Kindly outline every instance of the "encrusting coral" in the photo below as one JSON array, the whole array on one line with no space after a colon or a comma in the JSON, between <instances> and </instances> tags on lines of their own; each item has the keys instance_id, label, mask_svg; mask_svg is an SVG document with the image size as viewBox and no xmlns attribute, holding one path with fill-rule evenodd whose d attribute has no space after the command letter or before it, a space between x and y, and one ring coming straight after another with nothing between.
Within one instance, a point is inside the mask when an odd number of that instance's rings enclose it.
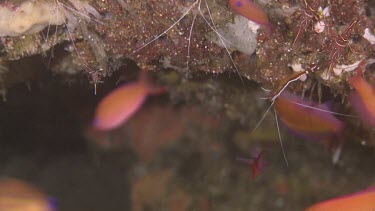
<instances>
[{"instance_id":1,"label":"encrusting coral","mask_svg":"<svg viewBox=\"0 0 375 211\"><path fill-rule=\"evenodd\" d=\"M375 58L374 31L373 6L363 1L348 0L344 1L320 1L316 0L298 1L257 1L268 16L269 24L266 29L249 22L249 29L244 30L245 24L236 25L238 17L229 7L227 0L191 0L139 1L105 0L100 1L88 0L50 0L38 1L34 0L12 1L8 0L0 4L0 63L5 67L9 62L36 55L46 55L46 66L56 74L65 75L70 80L76 73L78 78L85 74L95 86L120 67L131 60L137 63L138 67L145 70L159 70L172 69L179 72L184 76L202 72L216 74L228 71L237 73L245 84L247 79L260 83L266 88L272 88L281 80L298 71L302 71L314 64L321 71L310 75L303 81L291 84L287 89L317 98L334 98L341 95L343 103L350 92L347 80L354 74L349 71L354 69L360 60L367 60L368 75L371 75L373 58ZM257 45L256 53L240 51L245 43L251 47ZM248 32L256 35L253 40L242 39ZM165 81L167 86L181 86L173 81ZM240 34L233 39L227 33ZM322 84L328 92L320 92ZM176 89L170 88L171 94L177 93ZM58 49L66 53L57 54ZM225 48L218 45L225 43Z\"/></svg>"}]
</instances>

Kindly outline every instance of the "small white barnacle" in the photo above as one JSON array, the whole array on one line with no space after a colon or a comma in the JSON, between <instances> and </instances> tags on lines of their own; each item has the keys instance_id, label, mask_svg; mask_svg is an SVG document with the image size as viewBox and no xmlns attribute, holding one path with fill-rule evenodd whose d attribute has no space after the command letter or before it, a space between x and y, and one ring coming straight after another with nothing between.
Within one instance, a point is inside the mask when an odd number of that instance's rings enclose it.
<instances>
[{"instance_id":1,"label":"small white barnacle","mask_svg":"<svg viewBox=\"0 0 375 211\"><path fill-rule=\"evenodd\" d=\"M314 26L314 31L317 33L322 33L324 31L326 24L324 21L324 18L330 16L330 10L329 6L328 6L323 9L321 8L323 7L319 7L317 13L318 11L318 15L320 20L318 21L317 22Z\"/></svg>"},{"instance_id":2,"label":"small white barnacle","mask_svg":"<svg viewBox=\"0 0 375 211\"><path fill-rule=\"evenodd\" d=\"M314 31L317 33L322 33L324 31L325 27L325 25L326 25L324 21L318 21L314 26Z\"/></svg>"},{"instance_id":3,"label":"small white barnacle","mask_svg":"<svg viewBox=\"0 0 375 211\"><path fill-rule=\"evenodd\" d=\"M294 72L304 72L305 70L300 63L291 63L293 64L288 64L288 66L292 68ZM301 75L299 78L300 81L305 81L307 78L307 76L305 75Z\"/></svg>"},{"instance_id":4,"label":"small white barnacle","mask_svg":"<svg viewBox=\"0 0 375 211\"><path fill-rule=\"evenodd\" d=\"M370 32L372 31L368 28L366 28L364 32L363 37L371 43L372 45L375 44L375 35Z\"/></svg>"},{"instance_id":5,"label":"small white barnacle","mask_svg":"<svg viewBox=\"0 0 375 211\"><path fill-rule=\"evenodd\" d=\"M318 14L320 18L322 18L329 17L330 15L330 8L329 6L325 7L323 10L322 7L319 7L318 10Z\"/></svg>"},{"instance_id":6,"label":"small white barnacle","mask_svg":"<svg viewBox=\"0 0 375 211\"><path fill-rule=\"evenodd\" d=\"M336 65L333 69L334 74L338 76L342 74L343 71L348 72L355 70L358 66L362 60L358 60L360 61L357 61L352 64L345 65L345 64L340 65Z\"/></svg>"}]
</instances>

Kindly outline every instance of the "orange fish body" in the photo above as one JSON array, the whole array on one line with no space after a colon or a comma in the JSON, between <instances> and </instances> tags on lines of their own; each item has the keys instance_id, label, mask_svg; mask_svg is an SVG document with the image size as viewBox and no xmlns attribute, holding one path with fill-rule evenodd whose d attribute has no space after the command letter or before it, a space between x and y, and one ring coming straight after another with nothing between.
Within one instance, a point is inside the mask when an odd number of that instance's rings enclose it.
<instances>
[{"instance_id":1,"label":"orange fish body","mask_svg":"<svg viewBox=\"0 0 375 211\"><path fill-rule=\"evenodd\" d=\"M144 102L147 96L152 93L161 93L160 89L156 91L152 89L146 80L144 74L146 73L141 73L141 78L136 82L126 84L119 87L110 93L105 97L101 101L98 106L96 110L95 117L93 123L94 128L100 130L109 130L113 129L117 127L122 123L128 120L141 106Z\"/></svg>"},{"instance_id":2,"label":"orange fish body","mask_svg":"<svg viewBox=\"0 0 375 211\"><path fill-rule=\"evenodd\" d=\"M357 92L353 92L350 96L350 100L353 107L359 115L364 121L370 125L375 128L375 87L373 86L365 80L362 76L363 71L365 63L363 61L357 68L357 75L349 79L349 83L356 91Z\"/></svg>"},{"instance_id":3,"label":"orange fish body","mask_svg":"<svg viewBox=\"0 0 375 211\"><path fill-rule=\"evenodd\" d=\"M229 0L229 4L232 9L239 14L248 19L262 25L268 26L269 22L267 14L260 7L250 0Z\"/></svg>"},{"instance_id":4,"label":"orange fish body","mask_svg":"<svg viewBox=\"0 0 375 211\"><path fill-rule=\"evenodd\" d=\"M274 104L275 108L284 124L290 129L300 135L306 138L314 140L322 140L332 138L330 137L339 135L342 131L344 124L339 120L331 114L314 109L315 108L327 110L329 109L312 101L302 100L298 97L293 95L286 91L285 91L275 100ZM297 103L301 105L295 104Z\"/></svg>"},{"instance_id":5,"label":"orange fish body","mask_svg":"<svg viewBox=\"0 0 375 211\"><path fill-rule=\"evenodd\" d=\"M370 189L356 193L341 197L321 202L310 207L305 210L306 211L374 211L375 209L375 187L370 188Z\"/></svg>"},{"instance_id":6,"label":"orange fish body","mask_svg":"<svg viewBox=\"0 0 375 211\"><path fill-rule=\"evenodd\" d=\"M36 188L22 181L15 179L2 179L0 182L0 210L3 211L50 211L55 210L54 205L50 203L47 196Z\"/></svg>"}]
</instances>

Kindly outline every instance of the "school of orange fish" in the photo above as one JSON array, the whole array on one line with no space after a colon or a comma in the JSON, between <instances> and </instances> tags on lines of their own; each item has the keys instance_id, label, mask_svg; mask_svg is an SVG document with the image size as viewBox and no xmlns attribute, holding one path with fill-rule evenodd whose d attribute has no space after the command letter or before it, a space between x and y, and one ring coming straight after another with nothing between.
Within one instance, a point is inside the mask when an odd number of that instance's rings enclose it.
<instances>
[{"instance_id":1,"label":"school of orange fish","mask_svg":"<svg viewBox=\"0 0 375 211\"><path fill-rule=\"evenodd\" d=\"M342 142L342 133L345 128L345 124L334 115L328 104L322 104L309 100L304 100L297 96L285 90L290 83L307 74L314 74L313 67L303 72L297 73L281 81L271 92L268 98L275 110L289 130L305 139L309 139L315 141L325 143L330 150L335 150L341 146ZM103 98L97 107L94 119L92 125L96 130L107 131L112 130L118 127L132 117L133 114L139 110L149 95L162 93L163 89L158 87L154 87L151 82L147 79L147 73L143 71L138 81L120 86ZM9 179L0 181L0 210L7 210L11 211L16 210L55 210L48 198L48 197L35 188L21 181ZM361 61L352 77L348 81L353 90L350 96L350 102L354 111L358 114L362 121L370 127L375 128L375 87L364 78L367 62ZM306 211L340 210L341 211L375 211L375 187L369 187L368 189L322 202L311 206ZM269 20L267 15L260 6L249 0L229 0L229 4L232 9L239 14L263 26L265 31L270 31ZM243 161L251 166L252 176L254 179L261 174L265 164L262 151L256 154L252 159L238 158L239 161Z\"/></svg>"},{"instance_id":2,"label":"school of orange fish","mask_svg":"<svg viewBox=\"0 0 375 211\"><path fill-rule=\"evenodd\" d=\"M290 83L296 80L301 76L307 74L314 74L309 68L307 71L293 75L281 81L275 88L268 97L282 121L292 132L306 139L326 143L329 150L334 150L340 147L342 143L342 133L345 127L345 123L335 117L334 112L330 112L330 107L326 104L319 105L318 103L310 100L303 100L299 97L290 93L285 90ZM94 127L100 130L110 130L116 128L128 119L137 111L150 93L153 93L148 82L141 77L139 81L131 84L127 84L120 87L110 93L102 100L97 108L93 124ZM373 128L375 128L375 87L362 76L366 69L366 62L364 59L356 69L356 74L349 79L349 84L354 90L351 94L350 101L353 108L361 118L363 122ZM340 210L345 211L353 210L370 211L375 210L375 187L372 187L356 193L322 202L307 208L306 211ZM239 14L259 24L269 31L269 22L267 14L263 11L261 7L249 0L229 0L229 4L232 9ZM257 178L264 167L264 162L262 156L263 152L259 152L253 159L238 158L238 160L248 163L252 167L253 178Z\"/></svg>"}]
</instances>

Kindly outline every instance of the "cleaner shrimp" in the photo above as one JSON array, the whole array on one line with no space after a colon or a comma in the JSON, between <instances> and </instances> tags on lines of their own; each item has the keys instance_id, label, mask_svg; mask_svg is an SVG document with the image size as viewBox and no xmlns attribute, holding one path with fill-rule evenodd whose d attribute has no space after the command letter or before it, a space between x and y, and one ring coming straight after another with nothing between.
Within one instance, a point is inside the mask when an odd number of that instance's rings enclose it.
<instances>
[{"instance_id":1,"label":"cleaner shrimp","mask_svg":"<svg viewBox=\"0 0 375 211\"><path fill-rule=\"evenodd\" d=\"M277 86L272 90L265 90L270 92L267 98L261 98L269 100L271 104L266 110L259 121L251 132L252 133L258 128L269 112L271 108L273 108L275 119L276 128L278 133L278 138L281 148L283 156L286 166L289 166L288 160L286 154L281 135L278 117L279 115L278 109L275 108L275 103L281 98L280 100L289 103L289 107L293 106L297 109L304 110L300 113L312 116L305 118L309 119L307 124L313 124L312 117L319 116L316 118L328 119L333 122L332 125L336 128L326 133L331 133L338 136L335 138L341 138L339 134L344 126L339 120L336 120L334 116L341 116L353 118L359 118L356 116L330 111L328 107L317 105L319 106L313 105L317 103L310 101L305 101L293 99L297 97L291 95L287 92L282 98L281 96L289 84L295 82L303 76L318 71L318 65L310 65L312 66L301 72L296 72L287 78L281 80ZM337 163L341 152L341 144L334 150L332 158L333 163ZM303 124L306 123L302 120L298 120L299 124ZM314 132L310 132L312 137ZM295 118L299 119L298 114ZM284 105L278 105L279 108ZM293 109L291 108L284 108L287 109ZM327 122L328 120L322 120ZM295 128L289 128L292 130ZM321 115L324 117L319 117ZM309 134L308 132L305 134Z\"/></svg>"},{"instance_id":2,"label":"cleaner shrimp","mask_svg":"<svg viewBox=\"0 0 375 211\"><path fill-rule=\"evenodd\" d=\"M87 24L92 21L105 26L105 23L101 21L102 17L98 11L87 2L83 2L75 0L69 0L65 3L58 0L54 0L54 9L56 15L55 18L59 18L63 20L63 24L65 27L67 38L71 43L71 45L64 48L71 52L75 52L78 66L82 66L91 77L90 81L94 86L94 94L96 95L97 84L102 82L101 78L107 74L106 59L106 53L103 46L100 44L99 37L89 31ZM84 39L88 41L90 48L87 50L93 53L98 66L93 67L90 61L85 56L86 52L82 52L75 42L76 38L73 32L78 28ZM48 63L49 68L54 52L54 48L57 44L58 41L61 42L62 40L58 40L58 26L56 24L55 28L50 51L51 54ZM49 24L46 31L45 42L49 42L50 38L51 24Z\"/></svg>"}]
</instances>

